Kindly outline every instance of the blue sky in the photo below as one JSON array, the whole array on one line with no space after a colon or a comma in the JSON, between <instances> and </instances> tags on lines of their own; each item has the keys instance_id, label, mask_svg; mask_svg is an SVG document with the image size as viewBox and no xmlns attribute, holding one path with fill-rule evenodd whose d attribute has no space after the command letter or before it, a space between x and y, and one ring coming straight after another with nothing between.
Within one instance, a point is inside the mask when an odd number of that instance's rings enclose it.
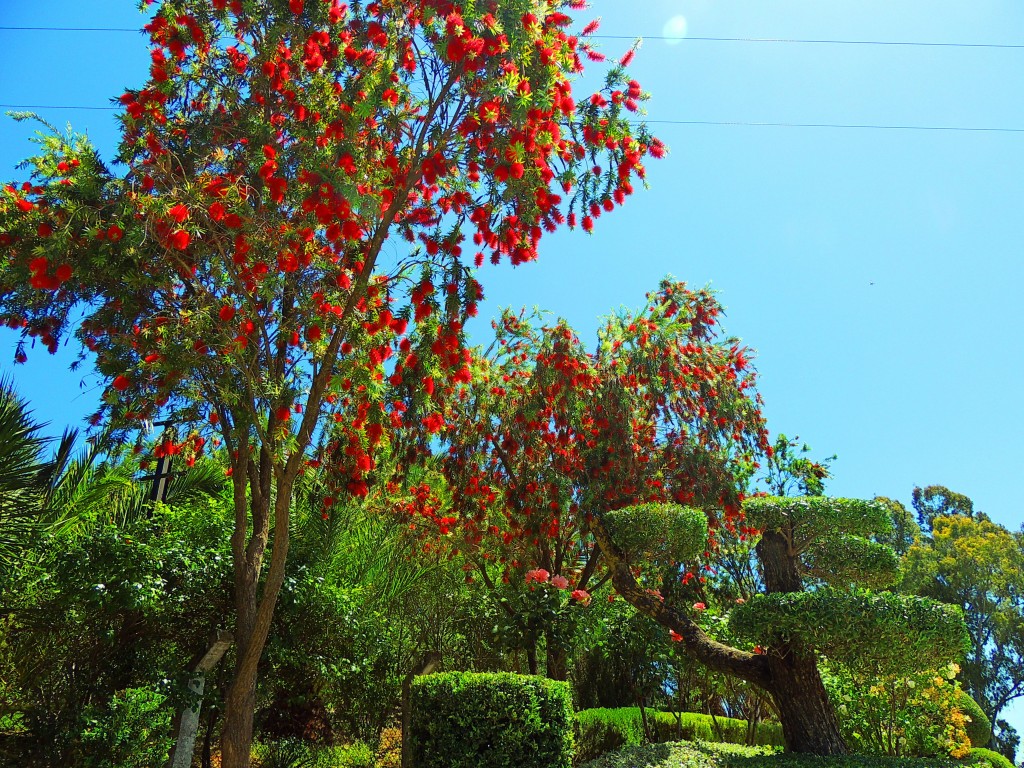
<instances>
[{"instance_id":1,"label":"blue sky","mask_svg":"<svg viewBox=\"0 0 1024 768\"><path fill-rule=\"evenodd\" d=\"M728 309L726 328L756 350L770 428L808 441L821 456L838 454L831 494L860 497L882 494L908 502L913 485L943 484L968 495L997 521L1018 530L1024 518L1014 477L1022 478L1024 331L1022 244L1024 240L1024 133L658 124L653 126L672 149L667 159L649 164L651 187L597 222L594 236L567 232L544 241L539 262L518 268L485 266L480 277L488 297L477 334L487 336L486 320L502 305L540 306L567 317L585 337L593 337L598 317L620 306L636 306L667 272L696 286L711 283ZM1024 129L1024 49L646 40L632 69L651 95L650 120L949 126ZM690 36L1024 45L1024 4L1007 0L882 2L878 0L597 0L581 21L602 15L601 34L659 36L671 18L682 16ZM145 40L133 34L0 31L6 65L0 69L0 103L105 106L127 86L141 84L147 65ZM70 353L51 359L38 351L12 375L39 414L59 427L79 420L96 398L95 380L65 372ZM0 26L139 26L139 17L131 0L97 3L52 0L46 3L2 3ZM108 158L116 142L112 112L44 110L47 119L87 131ZM13 177L15 163L27 154L29 127L0 117L0 176ZM0 371L11 375L15 336L4 333ZM629 39L604 39L601 48L616 57L629 48ZM1024 706L1012 717L1024 732Z\"/></svg>"}]
</instances>

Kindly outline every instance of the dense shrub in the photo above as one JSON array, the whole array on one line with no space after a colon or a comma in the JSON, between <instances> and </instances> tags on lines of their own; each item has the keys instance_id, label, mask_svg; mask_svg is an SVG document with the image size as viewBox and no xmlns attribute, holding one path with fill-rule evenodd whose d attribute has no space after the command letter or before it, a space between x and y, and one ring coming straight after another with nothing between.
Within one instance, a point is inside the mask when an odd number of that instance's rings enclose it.
<instances>
[{"instance_id":1,"label":"dense shrub","mask_svg":"<svg viewBox=\"0 0 1024 768\"><path fill-rule=\"evenodd\" d=\"M745 747L740 745L679 742L626 747L588 763L581 768L950 768L959 764L943 759L918 759L855 755L824 757L800 754L773 754L772 749L765 747ZM979 761L969 760L966 764L974 765Z\"/></svg>"},{"instance_id":2,"label":"dense shrub","mask_svg":"<svg viewBox=\"0 0 1024 768\"><path fill-rule=\"evenodd\" d=\"M1015 768L1014 764L1005 756L992 750L983 748L973 748L964 762L976 765L981 763L992 768Z\"/></svg>"},{"instance_id":3,"label":"dense shrub","mask_svg":"<svg viewBox=\"0 0 1024 768\"><path fill-rule=\"evenodd\" d=\"M964 689L958 689L953 705L971 720L964 726L972 747L979 748L986 747L991 739L992 733L992 724L978 703Z\"/></svg>"},{"instance_id":4,"label":"dense shrub","mask_svg":"<svg viewBox=\"0 0 1024 768\"><path fill-rule=\"evenodd\" d=\"M572 762L574 717L568 684L537 677L500 673L471 673L451 672L420 677L413 681L411 747L415 768L569 768Z\"/></svg>"},{"instance_id":5,"label":"dense shrub","mask_svg":"<svg viewBox=\"0 0 1024 768\"><path fill-rule=\"evenodd\" d=\"M837 665L824 674L824 680L837 707L841 730L849 746L858 753L910 757L950 756L956 758L966 758L972 746L979 747L987 744L991 735L991 724L979 707L954 679L960 668L954 663L941 669L917 674L880 677L859 677Z\"/></svg>"},{"instance_id":6,"label":"dense shrub","mask_svg":"<svg viewBox=\"0 0 1024 768\"><path fill-rule=\"evenodd\" d=\"M253 768L374 768L375 762L373 751L365 743L357 742L353 744L340 746L329 746L312 743L300 739L290 738L254 744L252 752Z\"/></svg>"},{"instance_id":7,"label":"dense shrub","mask_svg":"<svg viewBox=\"0 0 1024 768\"><path fill-rule=\"evenodd\" d=\"M132 688L119 692L103 707L89 706L84 710L79 738L79 755L75 758L77 763L88 768L147 768L165 763L172 743L171 722L173 714L165 696L146 688Z\"/></svg>"},{"instance_id":8,"label":"dense shrub","mask_svg":"<svg viewBox=\"0 0 1024 768\"><path fill-rule=\"evenodd\" d=\"M639 707L609 709L589 709L577 713L578 730L577 762L583 762L624 746L640 745L645 741L643 725ZM648 709L646 714L656 742L663 742L680 740L691 741L723 742L741 744L747 740L747 721L692 713L675 714ZM771 722L758 725L756 743L765 746L783 746L783 737L778 723Z\"/></svg>"}]
</instances>

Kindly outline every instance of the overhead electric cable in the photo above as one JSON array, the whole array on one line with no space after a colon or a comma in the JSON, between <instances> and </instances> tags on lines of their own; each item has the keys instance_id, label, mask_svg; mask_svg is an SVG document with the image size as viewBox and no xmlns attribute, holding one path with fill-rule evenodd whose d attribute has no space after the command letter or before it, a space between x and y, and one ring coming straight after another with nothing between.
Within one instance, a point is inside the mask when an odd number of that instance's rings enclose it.
<instances>
[{"instance_id":1,"label":"overhead electric cable","mask_svg":"<svg viewBox=\"0 0 1024 768\"><path fill-rule=\"evenodd\" d=\"M802 128L845 129L905 131L958 132L979 133L1024 133L1024 128L978 126L907 125L863 123L817 123L729 120L688 120L651 119L632 121L636 123L672 125ZM115 106L59 105L24 105L0 103L0 108L5 109L30 110L37 109L111 111L119 109Z\"/></svg>"},{"instance_id":2,"label":"overhead electric cable","mask_svg":"<svg viewBox=\"0 0 1024 768\"><path fill-rule=\"evenodd\" d=\"M659 40L679 42L724 42L845 45L962 48L999 49L1024 49L1024 44L996 43L966 43L962 42L855 40L824 38L819 39L807 38L703 36L629 35L593 34L585 36L594 39L618 39L633 40L640 38L647 40ZM12 26L0 26L0 31L88 32L127 33L137 33L143 30L136 28L102 27L13 26Z\"/></svg>"},{"instance_id":3,"label":"overhead electric cable","mask_svg":"<svg viewBox=\"0 0 1024 768\"><path fill-rule=\"evenodd\" d=\"M826 39L782 38L696 36L628 35L613 35L595 34L587 37L606 39L621 39L634 40L639 37L645 40L660 40L680 42L694 41L701 42L785 43L790 44L845 45L925 47L974 48L1001 49L1024 49L1024 44L973 43L916 41L893 41Z\"/></svg>"}]
</instances>

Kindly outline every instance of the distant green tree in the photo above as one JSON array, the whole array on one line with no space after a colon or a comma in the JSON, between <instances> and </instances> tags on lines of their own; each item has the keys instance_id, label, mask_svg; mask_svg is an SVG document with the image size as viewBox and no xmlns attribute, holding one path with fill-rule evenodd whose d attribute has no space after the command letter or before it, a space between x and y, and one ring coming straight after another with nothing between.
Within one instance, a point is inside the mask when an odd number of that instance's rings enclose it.
<instances>
[{"instance_id":1,"label":"distant green tree","mask_svg":"<svg viewBox=\"0 0 1024 768\"><path fill-rule=\"evenodd\" d=\"M931 529L932 523L936 517L943 516L957 515L969 518L975 517L975 513L972 500L967 496L955 492L943 486L934 485L923 487L915 487L912 494L912 505L917 514L920 527L927 531ZM983 512L980 516L987 520Z\"/></svg>"},{"instance_id":2,"label":"distant green tree","mask_svg":"<svg viewBox=\"0 0 1024 768\"><path fill-rule=\"evenodd\" d=\"M963 663L961 678L963 685L980 704L993 723L1009 703L1024 695L1024 535L1010 531L974 510L971 499L936 486L915 490L915 505L930 527L929 535L910 548L905 559L903 590L961 607L965 613L972 647ZM1009 726L997 726L1001 732L997 738L1012 760L1014 736ZM928 514L940 510L950 514Z\"/></svg>"}]
</instances>

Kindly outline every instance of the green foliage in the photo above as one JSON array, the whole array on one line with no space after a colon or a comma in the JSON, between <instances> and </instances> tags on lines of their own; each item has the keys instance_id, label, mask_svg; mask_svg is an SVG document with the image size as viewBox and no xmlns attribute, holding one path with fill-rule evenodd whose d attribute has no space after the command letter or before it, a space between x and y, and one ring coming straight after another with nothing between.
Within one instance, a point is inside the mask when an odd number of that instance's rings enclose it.
<instances>
[{"instance_id":1,"label":"green foliage","mask_svg":"<svg viewBox=\"0 0 1024 768\"><path fill-rule=\"evenodd\" d=\"M630 561L683 562L690 560L705 549L708 535L707 515L700 510L673 504L648 503L631 506L605 513L602 519L612 538Z\"/></svg>"},{"instance_id":2,"label":"green foliage","mask_svg":"<svg viewBox=\"0 0 1024 768\"><path fill-rule=\"evenodd\" d=\"M776 530L786 533L791 539L795 550L801 553L819 539L839 533L867 537L890 530L892 522L888 509L882 504L873 501L816 496L794 497L768 497L748 498L742 505L750 525L762 530Z\"/></svg>"},{"instance_id":3,"label":"green foliage","mask_svg":"<svg viewBox=\"0 0 1024 768\"><path fill-rule=\"evenodd\" d=\"M824 587L811 592L779 593L757 595L731 612L728 625L734 633L753 642L770 645L780 640L802 642L822 652L831 659L851 666L883 671L902 672L940 667L961 657L969 642L962 609L935 601L886 592L847 591Z\"/></svg>"},{"instance_id":4,"label":"green foliage","mask_svg":"<svg viewBox=\"0 0 1024 768\"><path fill-rule=\"evenodd\" d=\"M122 749L127 733L145 718L140 709L154 700L135 690L159 691L172 710L185 694L182 672L189 659L206 645L210 633L220 625L229 608L231 577L228 531L230 524L222 510L210 503L187 510L156 509L152 518L123 528L109 523L101 525L86 540L51 534L41 537L24 567L11 575L2 600L8 617L0 633L0 679L5 680L0 705L4 711L21 713L26 732L15 757L23 765L87 764L88 760L118 764L109 751Z\"/></svg>"},{"instance_id":5,"label":"green foliage","mask_svg":"<svg viewBox=\"0 0 1024 768\"><path fill-rule=\"evenodd\" d=\"M624 746L640 745L646 741L639 707L623 707L619 708L598 708L579 711L576 716L579 725L577 753L577 762L590 760ZM739 744L745 743L747 735L747 721L687 712L674 714L648 708L646 714L656 742L664 742L680 740L730 743ZM774 722L759 723L756 740L759 745L781 747L784 743L780 725Z\"/></svg>"},{"instance_id":6,"label":"green foliage","mask_svg":"<svg viewBox=\"0 0 1024 768\"><path fill-rule=\"evenodd\" d=\"M961 688L957 688L957 695L954 704L963 714L970 718L965 728L972 746L976 748L984 747L990 742L992 735L992 723L980 706L969 693Z\"/></svg>"},{"instance_id":7,"label":"green foliage","mask_svg":"<svg viewBox=\"0 0 1024 768\"><path fill-rule=\"evenodd\" d=\"M173 712L165 696L146 688L131 688L117 693L104 707L88 706L83 713L80 735L79 762L74 763L85 768L148 768L164 764L172 744L171 723Z\"/></svg>"},{"instance_id":8,"label":"green foliage","mask_svg":"<svg viewBox=\"0 0 1024 768\"><path fill-rule=\"evenodd\" d=\"M972 512L973 516L961 514L930 517L930 534L911 547L905 559L902 589L963 608L971 641L970 648L962 665L960 681L993 721L998 723L1003 707L1024 693L1019 682L1024 678L1024 537L975 513L969 499L950 502L960 496L942 488L943 494L942 509L957 508ZM1005 742L1010 753L1014 735L1008 731L1005 740L1001 735L1004 729L1000 726L996 737ZM925 489L932 492L931 501L938 503L937 487Z\"/></svg>"},{"instance_id":9,"label":"green foliage","mask_svg":"<svg viewBox=\"0 0 1024 768\"><path fill-rule=\"evenodd\" d=\"M874 589L885 588L895 583L900 575L898 555L890 546L874 542L862 537L841 534L827 537L811 545L805 554L804 561L807 575L834 586L847 586L854 585Z\"/></svg>"},{"instance_id":10,"label":"green foliage","mask_svg":"<svg viewBox=\"0 0 1024 768\"><path fill-rule=\"evenodd\" d=\"M989 749L977 747L971 749L969 755L964 762L973 765L986 764L992 768L1015 768L1014 764L1007 758L1004 755Z\"/></svg>"},{"instance_id":11,"label":"green foliage","mask_svg":"<svg viewBox=\"0 0 1024 768\"><path fill-rule=\"evenodd\" d=\"M823 678L837 709L842 733L851 750L858 753L908 757L965 757L972 745L969 716L973 713L965 712L968 698L954 679L960 668L955 664L950 664L939 670L876 676L862 674L833 664ZM977 724L984 728L988 722L984 719Z\"/></svg>"},{"instance_id":12,"label":"green foliage","mask_svg":"<svg viewBox=\"0 0 1024 768\"><path fill-rule=\"evenodd\" d=\"M819 462L806 457L811 451L810 445L799 443L799 437L790 438L780 433L772 447L772 453L766 457L766 475L764 479L772 495L779 496L801 495L806 496L819 496L824 494L824 481L830 477L830 465L837 458L835 454Z\"/></svg>"},{"instance_id":13,"label":"green foliage","mask_svg":"<svg viewBox=\"0 0 1024 768\"><path fill-rule=\"evenodd\" d=\"M373 750L362 741L347 745L331 746L316 744L297 738L289 738L274 741L255 743L253 747L253 768L374 768L375 762Z\"/></svg>"},{"instance_id":14,"label":"green foliage","mask_svg":"<svg viewBox=\"0 0 1024 768\"><path fill-rule=\"evenodd\" d=\"M420 768L570 768L573 751L574 716L568 684L542 678L500 673L472 673L452 672L419 677L413 682L411 744L414 765Z\"/></svg>"},{"instance_id":15,"label":"green foliage","mask_svg":"<svg viewBox=\"0 0 1024 768\"><path fill-rule=\"evenodd\" d=\"M952 491L944 486L934 485L922 488L916 486L912 493L912 505L918 516L918 522L923 529L930 530L936 517L957 516L969 518L975 517L973 502L968 496Z\"/></svg>"},{"instance_id":16,"label":"green foliage","mask_svg":"<svg viewBox=\"0 0 1024 768\"><path fill-rule=\"evenodd\" d=\"M825 757L795 753L779 754L766 747L747 747L730 744L696 743L681 742L628 747L585 764L580 768L954 768L965 764L989 767L986 763L976 759L969 759L962 763L938 758L920 759L857 755L835 756Z\"/></svg>"}]
</instances>

